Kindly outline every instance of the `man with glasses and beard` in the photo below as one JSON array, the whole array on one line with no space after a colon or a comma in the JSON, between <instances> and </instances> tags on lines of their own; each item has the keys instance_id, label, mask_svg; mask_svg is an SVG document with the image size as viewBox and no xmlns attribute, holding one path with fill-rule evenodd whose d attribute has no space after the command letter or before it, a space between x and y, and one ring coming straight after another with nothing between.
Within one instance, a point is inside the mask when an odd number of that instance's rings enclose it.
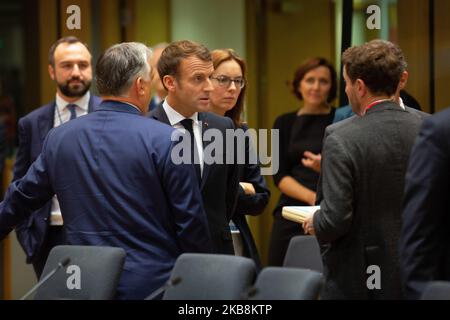
<instances>
[{"instance_id":1,"label":"man with glasses and beard","mask_svg":"<svg viewBox=\"0 0 450 320\"><path fill-rule=\"evenodd\" d=\"M19 138L19 146L16 158L13 181L19 179L25 175L30 165L34 162L41 152L46 135L52 128L57 127L68 121L84 115L91 111L100 104L101 99L89 93L92 77L91 55L87 46L75 37L70 36L59 39L52 46L49 51L49 64L48 69L50 77L56 84L56 100L37 109L19 120L18 124ZM40 277L50 250L55 246L64 243L63 222L58 201L56 196L40 209L36 211L16 229L18 239L26 254L28 263L32 263L37 277Z\"/></svg>"}]
</instances>

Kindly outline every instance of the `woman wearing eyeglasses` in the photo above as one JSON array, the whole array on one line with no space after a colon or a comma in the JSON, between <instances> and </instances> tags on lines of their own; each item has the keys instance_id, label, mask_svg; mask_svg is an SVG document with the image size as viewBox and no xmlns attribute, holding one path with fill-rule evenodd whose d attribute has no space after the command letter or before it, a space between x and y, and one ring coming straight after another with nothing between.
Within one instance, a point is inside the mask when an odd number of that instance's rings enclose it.
<instances>
[{"instance_id":1,"label":"woman wearing eyeglasses","mask_svg":"<svg viewBox=\"0 0 450 320\"><path fill-rule=\"evenodd\" d=\"M320 156L325 128L332 123L335 109L329 104L336 98L336 72L332 65L326 60L322 58L311 58L305 62L296 70L292 84L292 92L304 104L296 111L284 114L278 117L274 124L274 128L279 130L280 143L279 148L279 158L280 164L278 173L274 177L275 184L282 193L275 209L269 251L269 265L278 266L282 265L291 237L304 234L300 224L282 219L281 212L283 206L315 206L316 194L316 189L319 177L320 165Z\"/></svg>"},{"instance_id":2,"label":"woman wearing eyeglasses","mask_svg":"<svg viewBox=\"0 0 450 320\"><path fill-rule=\"evenodd\" d=\"M223 116L231 118L237 128L241 128L245 131L249 128L243 123L241 117L243 110L246 83L245 78L245 71L246 65L244 60L236 55L236 53L231 49L212 50L213 65L215 70L211 78L214 89L210 94L210 111ZM241 169L240 185L239 196L237 206L233 216L232 221L239 230L242 237L244 250L244 255L253 259L260 270L261 264L255 243L246 220L245 215L256 215L261 214L268 202L270 193L264 180L260 173L260 168L258 164L254 164L246 163ZM245 143L246 159L248 159L250 145L250 141L246 138Z\"/></svg>"}]
</instances>

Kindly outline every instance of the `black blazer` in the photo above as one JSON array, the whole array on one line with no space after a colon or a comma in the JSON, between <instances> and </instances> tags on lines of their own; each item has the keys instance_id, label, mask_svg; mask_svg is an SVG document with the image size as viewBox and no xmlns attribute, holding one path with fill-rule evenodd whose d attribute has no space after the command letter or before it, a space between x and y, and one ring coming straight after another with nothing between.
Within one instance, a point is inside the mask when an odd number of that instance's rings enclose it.
<instances>
[{"instance_id":1,"label":"black blazer","mask_svg":"<svg viewBox=\"0 0 450 320\"><path fill-rule=\"evenodd\" d=\"M229 222L235 210L237 201L239 184L239 168L237 164L204 164L201 185L200 187L202 195L204 208L207 216L213 245L213 250L215 253L228 254L234 254L232 239L229 226ZM202 123L202 134L204 135L207 130L212 129L220 130L223 135L223 158L225 163L226 149L226 129L234 129L234 125L231 119L223 117L207 112L200 112L197 116ZM149 117L170 125L170 123L161 103L149 114ZM203 148L205 148L212 142L203 140Z\"/></svg>"},{"instance_id":2,"label":"black blazer","mask_svg":"<svg viewBox=\"0 0 450 320\"><path fill-rule=\"evenodd\" d=\"M239 195L236 209L232 219L239 230L243 241L245 255L253 259L259 271L262 267L257 248L250 229L246 219L246 215L257 215L261 214L267 205L270 197L270 192L264 179L261 175L261 170L259 164L251 164L249 161L249 154L255 152L254 146L251 145L250 139L246 138L245 143L246 163L240 166L240 174L239 181L251 183L255 189L255 195L246 195L242 187L239 187ZM249 130L248 129L247 125L243 124L241 128L245 131Z\"/></svg>"},{"instance_id":3,"label":"black blazer","mask_svg":"<svg viewBox=\"0 0 450 320\"><path fill-rule=\"evenodd\" d=\"M411 155L405 183L405 192L403 206L403 220L400 244L401 271L405 298L416 299L420 298L428 282L437 280L450 281L450 108L449 108L426 119L415 142Z\"/></svg>"},{"instance_id":4,"label":"black blazer","mask_svg":"<svg viewBox=\"0 0 450 320\"><path fill-rule=\"evenodd\" d=\"M37 158L41 152L45 138L54 125L54 115L56 104L55 100L47 105L42 106L20 119L18 123L19 141L19 145L13 172L14 174L13 181L22 178L26 173L31 165ZM28 263L36 261L40 256L40 250L42 246L50 223L51 201L48 201L41 209L37 210L25 221L16 227L16 231L18 240L25 252ZM91 94L88 107L88 112L92 112L101 102L100 98Z\"/></svg>"}]
</instances>

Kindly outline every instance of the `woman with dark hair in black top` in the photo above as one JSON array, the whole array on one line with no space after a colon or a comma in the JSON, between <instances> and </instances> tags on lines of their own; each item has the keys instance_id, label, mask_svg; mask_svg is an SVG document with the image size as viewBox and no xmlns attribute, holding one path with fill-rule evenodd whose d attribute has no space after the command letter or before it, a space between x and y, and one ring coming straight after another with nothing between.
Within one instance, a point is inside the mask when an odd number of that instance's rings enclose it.
<instances>
[{"instance_id":1,"label":"woman with dark hair in black top","mask_svg":"<svg viewBox=\"0 0 450 320\"><path fill-rule=\"evenodd\" d=\"M275 120L274 129L279 129L280 143L280 165L278 173L274 177L275 184L282 193L274 212L274 219L269 250L269 265L280 266L283 262L290 239L294 236L305 234L300 224L286 220L281 216L282 206L302 206L315 205L317 183L319 178L320 164L320 156L325 128L333 121L335 109L329 104L336 98L336 73L332 65L326 60L322 58L313 58L308 60L299 67L295 73L293 84L293 92L298 99L303 101L303 106L297 111L281 115Z\"/></svg>"}]
</instances>

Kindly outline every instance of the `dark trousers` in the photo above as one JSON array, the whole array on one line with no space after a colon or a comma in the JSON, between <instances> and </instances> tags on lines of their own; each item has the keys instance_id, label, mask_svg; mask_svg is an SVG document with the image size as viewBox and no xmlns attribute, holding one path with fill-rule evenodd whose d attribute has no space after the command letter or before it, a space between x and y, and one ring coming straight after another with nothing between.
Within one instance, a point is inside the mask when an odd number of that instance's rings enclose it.
<instances>
[{"instance_id":1,"label":"dark trousers","mask_svg":"<svg viewBox=\"0 0 450 320\"><path fill-rule=\"evenodd\" d=\"M269 253L268 264L271 266L282 266L287 250L290 241L292 237L300 235L304 235L303 229L301 224L289 221L281 217L282 216L275 215L273 224L272 231L269 248Z\"/></svg>"},{"instance_id":2,"label":"dark trousers","mask_svg":"<svg viewBox=\"0 0 450 320\"><path fill-rule=\"evenodd\" d=\"M49 254L52 248L56 246L65 244L65 235L62 226L49 226L47 235L41 248L41 251L39 255L32 264L35 272L38 279L40 279L46 262Z\"/></svg>"},{"instance_id":3,"label":"dark trousers","mask_svg":"<svg viewBox=\"0 0 450 320\"><path fill-rule=\"evenodd\" d=\"M250 258L254 260L257 272L260 273L262 266L257 248L249 226L246 219L245 215L240 215L236 214L232 220L235 224L238 229L239 229L243 244L243 255Z\"/></svg>"}]
</instances>

